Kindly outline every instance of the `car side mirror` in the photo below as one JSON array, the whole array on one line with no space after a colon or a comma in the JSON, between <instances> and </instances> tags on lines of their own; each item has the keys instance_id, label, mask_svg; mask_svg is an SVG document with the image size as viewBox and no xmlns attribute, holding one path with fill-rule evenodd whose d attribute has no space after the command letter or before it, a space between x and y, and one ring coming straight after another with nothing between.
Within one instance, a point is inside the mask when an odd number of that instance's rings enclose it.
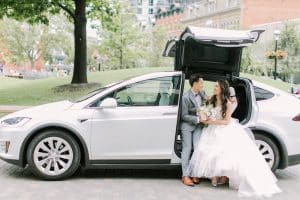
<instances>
[{"instance_id":1,"label":"car side mirror","mask_svg":"<svg viewBox=\"0 0 300 200\"><path fill-rule=\"evenodd\" d=\"M117 107L117 103L116 99L112 98L107 98L103 100L100 105L100 108L115 108Z\"/></svg>"}]
</instances>

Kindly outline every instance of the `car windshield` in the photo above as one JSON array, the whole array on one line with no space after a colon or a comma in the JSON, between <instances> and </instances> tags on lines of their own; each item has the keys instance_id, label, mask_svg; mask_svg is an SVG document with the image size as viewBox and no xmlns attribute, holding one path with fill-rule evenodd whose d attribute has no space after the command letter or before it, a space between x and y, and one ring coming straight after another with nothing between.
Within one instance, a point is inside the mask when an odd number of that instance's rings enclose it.
<instances>
[{"instance_id":1,"label":"car windshield","mask_svg":"<svg viewBox=\"0 0 300 200\"><path fill-rule=\"evenodd\" d=\"M93 91L92 91L86 95L74 101L74 103L82 102L83 101L91 97L92 97L106 89L122 82L124 81L119 81L117 82L111 83L103 87L97 89Z\"/></svg>"}]
</instances>

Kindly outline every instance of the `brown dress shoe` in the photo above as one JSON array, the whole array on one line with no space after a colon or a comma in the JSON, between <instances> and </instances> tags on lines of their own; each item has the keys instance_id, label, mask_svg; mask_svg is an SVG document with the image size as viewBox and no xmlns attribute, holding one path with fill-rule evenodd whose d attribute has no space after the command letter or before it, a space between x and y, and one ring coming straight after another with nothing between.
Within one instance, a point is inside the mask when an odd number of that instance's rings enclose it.
<instances>
[{"instance_id":1,"label":"brown dress shoe","mask_svg":"<svg viewBox=\"0 0 300 200\"><path fill-rule=\"evenodd\" d=\"M218 184L221 185L229 183L229 178L225 176L221 176L219 180L218 179Z\"/></svg>"},{"instance_id":2,"label":"brown dress shoe","mask_svg":"<svg viewBox=\"0 0 300 200\"><path fill-rule=\"evenodd\" d=\"M200 182L200 178L196 177L192 177L192 180L194 184L199 184Z\"/></svg>"},{"instance_id":3,"label":"brown dress shoe","mask_svg":"<svg viewBox=\"0 0 300 200\"><path fill-rule=\"evenodd\" d=\"M183 176L182 179L183 184L187 185L188 186L194 186L194 184L192 180L187 176Z\"/></svg>"}]
</instances>

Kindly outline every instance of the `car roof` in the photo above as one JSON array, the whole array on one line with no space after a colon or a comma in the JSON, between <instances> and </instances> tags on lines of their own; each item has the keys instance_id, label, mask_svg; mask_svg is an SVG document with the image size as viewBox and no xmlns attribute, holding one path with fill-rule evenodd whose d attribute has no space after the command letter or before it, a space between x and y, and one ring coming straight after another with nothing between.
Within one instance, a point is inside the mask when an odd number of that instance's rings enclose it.
<instances>
[{"instance_id":1,"label":"car roof","mask_svg":"<svg viewBox=\"0 0 300 200\"><path fill-rule=\"evenodd\" d=\"M130 78L124 82L127 82L125 83L140 81L147 79L156 78L165 76L169 76L180 75L183 73L179 71L164 71L162 72L155 72L149 73L142 75L140 75Z\"/></svg>"}]
</instances>

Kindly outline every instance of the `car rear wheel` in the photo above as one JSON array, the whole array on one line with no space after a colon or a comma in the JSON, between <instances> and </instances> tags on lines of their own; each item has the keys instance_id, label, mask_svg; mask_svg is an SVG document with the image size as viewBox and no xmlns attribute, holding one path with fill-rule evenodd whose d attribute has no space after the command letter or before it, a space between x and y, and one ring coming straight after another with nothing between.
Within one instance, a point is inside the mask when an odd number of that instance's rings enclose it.
<instances>
[{"instance_id":1,"label":"car rear wheel","mask_svg":"<svg viewBox=\"0 0 300 200\"><path fill-rule=\"evenodd\" d=\"M255 140L257 147L258 145L259 150L268 164L272 170L273 171L274 171L278 168L280 157L279 151L277 146L272 139L262 134L256 133L255 134Z\"/></svg>"},{"instance_id":2,"label":"car rear wheel","mask_svg":"<svg viewBox=\"0 0 300 200\"><path fill-rule=\"evenodd\" d=\"M67 133L63 131L59 130L49 130L40 133L32 140L28 147L27 154L27 158L28 164L32 172L37 176L43 179L50 180L60 180L66 178L70 176L78 169L80 162L80 150L76 141Z\"/></svg>"}]
</instances>

